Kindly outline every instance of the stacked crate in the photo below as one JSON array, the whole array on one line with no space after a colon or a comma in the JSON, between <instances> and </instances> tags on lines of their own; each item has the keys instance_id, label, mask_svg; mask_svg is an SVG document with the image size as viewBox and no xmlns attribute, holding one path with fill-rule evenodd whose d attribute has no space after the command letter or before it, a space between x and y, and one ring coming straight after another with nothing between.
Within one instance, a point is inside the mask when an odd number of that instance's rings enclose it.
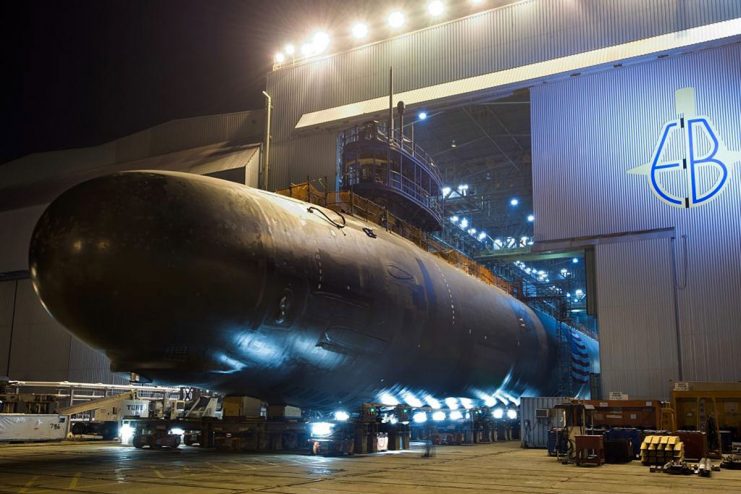
<instances>
[{"instance_id":1,"label":"stacked crate","mask_svg":"<svg viewBox=\"0 0 741 494\"><path fill-rule=\"evenodd\" d=\"M641 447L640 454L642 465L664 465L669 462L680 462L684 460L684 444L677 436L657 435L651 435L645 437Z\"/></svg>"}]
</instances>

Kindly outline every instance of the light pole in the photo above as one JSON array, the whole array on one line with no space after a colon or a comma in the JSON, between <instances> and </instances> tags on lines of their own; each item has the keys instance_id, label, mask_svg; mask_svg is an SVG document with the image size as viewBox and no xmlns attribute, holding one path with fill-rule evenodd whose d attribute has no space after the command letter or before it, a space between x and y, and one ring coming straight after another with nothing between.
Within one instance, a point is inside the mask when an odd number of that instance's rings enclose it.
<instances>
[{"instance_id":1,"label":"light pole","mask_svg":"<svg viewBox=\"0 0 741 494\"><path fill-rule=\"evenodd\" d=\"M271 135L271 126L272 104L272 97L265 91L262 92L266 99L266 117L265 138L263 162L263 189L268 191L269 183L269 163Z\"/></svg>"}]
</instances>

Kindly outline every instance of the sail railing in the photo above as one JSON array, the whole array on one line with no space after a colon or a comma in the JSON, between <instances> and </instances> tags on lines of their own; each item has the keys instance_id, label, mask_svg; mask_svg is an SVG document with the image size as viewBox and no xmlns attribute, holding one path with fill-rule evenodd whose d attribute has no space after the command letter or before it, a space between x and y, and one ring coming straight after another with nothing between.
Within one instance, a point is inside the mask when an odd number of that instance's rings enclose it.
<instances>
[{"instance_id":1,"label":"sail railing","mask_svg":"<svg viewBox=\"0 0 741 494\"><path fill-rule=\"evenodd\" d=\"M514 286L497 276L490 270L456 250L436 240L422 230L397 217L382 206L370 200L350 191L336 192L323 192L320 188L313 186L311 182L296 184L276 192L279 194L326 207L342 214L347 214L363 220L397 234L452 265L490 285L497 287L512 295L516 295Z\"/></svg>"}]
</instances>

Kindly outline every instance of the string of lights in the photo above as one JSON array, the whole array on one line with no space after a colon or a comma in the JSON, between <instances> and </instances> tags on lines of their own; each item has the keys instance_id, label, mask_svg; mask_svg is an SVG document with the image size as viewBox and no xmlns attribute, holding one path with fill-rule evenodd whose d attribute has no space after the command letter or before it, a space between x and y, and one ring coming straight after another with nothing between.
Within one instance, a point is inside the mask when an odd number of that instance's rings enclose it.
<instances>
[{"instance_id":1,"label":"string of lights","mask_svg":"<svg viewBox=\"0 0 741 494\"><path fill-rule=\"evenodd\" d=\"M449 217L450 222L466 232L480 242L484 243L493 250L524 248L533 244L533 238L524 236L518 239L513 237L499 238L493 238L484 231L480 231L470 225L470 219L456 215ZM466 184L461 184L454 190L448 186L442 187L441 192L443 200L454 199L468 195L469 186ZM510 207L516 208L520 202L518 198L511 198L508 203ZM526 218L529 223L534 222L535 218L533 214L528 214Z\"/></svg>"},{"instance_id":2,"label":"string of lights","mask_svg":"<svg viewBox=\"0 0 741 494\"><path fill-rule=\"evenodd\" d=\"M375 26L365 20L354 20L349 24L347 33L336 33L338 37L344 37L348 35L356 44L369 42L374 34L378 33L378 37L401 34L402 30L409 25L410 15L425 15L432 21L444 21L451 10L446 2L439 0L431 0L425 4L424 12L409 12L399 9L394 9L387 13L385 20L385 31L381 25ZM332 33L318 29L301 43L287 42L274 56L274 69L289 63L294 63L327 53L332 44ZM474 8L485 6L487 0L469 0L465 3Z\"/></svg>"}]
</instances>

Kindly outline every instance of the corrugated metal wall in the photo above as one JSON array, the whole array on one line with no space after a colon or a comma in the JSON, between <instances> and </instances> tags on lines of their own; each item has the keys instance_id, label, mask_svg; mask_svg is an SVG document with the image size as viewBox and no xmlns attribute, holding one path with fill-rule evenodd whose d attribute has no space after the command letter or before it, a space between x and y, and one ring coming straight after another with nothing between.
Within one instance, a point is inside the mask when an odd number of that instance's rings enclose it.
<instances>
[{"instance_id":1,"label":"corrugated metal wall","mask_svg":"<svg viewBox=\"0 0 741 494\"><path fill-rule=\"evenodd\" d=\"M679 379L676 333L675 300L672 265L671 238L654 239L598 245L596 251L596 272L598 283L598 305L600 340L600 355L602 390L606 397L613 390L626 393L632 398L669 398L671 382Z\"/></svg>"},{"instance_id":2,"label":"corrugated metal wall","mask_svg":"<svg viewBox=\"0 0 741 494\"><path fill-rule=\"evenodd\" d=\"M8 372L8 361L10 349L10 343L13 324L16 289L16 281L10 282L0 282L0 376L5 376Z\"/></svg>"},{"instance_id":3,"label":"corrugated metal wall","mask_svg":"<svg viewBox=\"0 0 741 494\"><path fill-rule=\"evenodd\" d=\"M651 161L664 123L676 118L675 91L685 87L695 87L698 113L710 117L728 148L741 151L741 45L734 44L532 88L533 177L536 242L662 228L675 228L676 281L667 278L667 258L672 254L665 244L644 242L597 247L599 321L603 339L601 347L606 382L602 389L665 398L670 390L665 382L674 359L668 295L676 284L683 376L684 380L741 380L741 332L738 328L741 315L741 173L731 174L725 189L710 203L689 209L673 208L659 201L652 193L647 176L626 174L626 170ZM644 375L644 382L617 365L632 362L643 372L657 371L658 377ZM645 346L625 341L642 337Z\"/></svg>"},{"instance_id":4,"label":"corrugated metal wall","mask_svg":"<svg viewBox=\"0 0 741 494\"><path fill-rule=\"evenodd\" d=\"M54 179L116 163L139 160L149 157L165 155L177 151L195 148L213 143L244 144L255 144L263 141L265 110L254 110L224 114L211 115L173 120L109 142L96 146L31 154L3 164L0 170L0 188L15 186L24 186L37 181Z\"/></svg>"},{"instance_id":5,"label":"corrugated metal wall","mask_svg":"<svg viewBox=\"0 0 741 494\"><path fill-rule=\"evenodd\" d=\"M394 66L395 91L400 92L525 65L729 19L741 17L741 2L733 0L625 0L532 0L518 3L305 64L280 69L268 75L267 90L273 98L273 144L271 154L271 188L285 187L290 182L304 181L306 176L335 176L335 132L320 131L298 137L293 130L301 114L383 96L388 93L388 68Z\"/></svg>"},{"instance_id":6,"label":"corrugated metal wall","mask_svg":"<svg viewBox=\"0 0 741 494\"><path fill-rule=\"evenodd\" d=\"M0 375L6 375L15 380L64 380L88 382L117 383L127 383L125 377L110 372L108 358L73 337L46 312L33 291L30 280L0 282ZM12 310L15 298L15 315ZM12 352L7 351L12 344Z\"/></svg>"},{"instance_id":7,"label":"corrugated metal wall","mask_svg":"<svg viewBox=\"0 0 741 494\"><path fill-rule=\"evenodd\" d=\"M0 211L0 273L10 272L27 269L28 247L33 228L45 209L45 205L41 206L35 206L9 211Z\"/></svg>"}]
</instances>

